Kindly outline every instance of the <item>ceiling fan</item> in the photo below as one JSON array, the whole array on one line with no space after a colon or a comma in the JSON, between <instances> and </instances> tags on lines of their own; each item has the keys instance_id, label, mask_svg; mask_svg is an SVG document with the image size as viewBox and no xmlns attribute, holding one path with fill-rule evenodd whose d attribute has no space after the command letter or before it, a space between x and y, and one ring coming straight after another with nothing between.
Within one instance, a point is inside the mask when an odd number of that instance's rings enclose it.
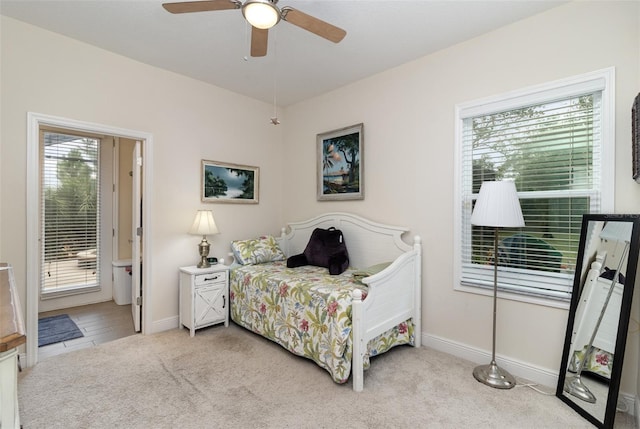
<instances>
[{"instance_id":1,"label":"ceiling fan","mask_svg":"<svg viewBox=\"0 0 640 429\"><path fill-rule=\"evenodd\" d=\"M244 17L252 25L251 44L251 57L258 57L265 56L267 52L268 29L277 24L281 19L335 43L340 42L346 35L346 31L331 24L295 9L287 6L279 9L276 4L279 0L247 0L243 2L239 0L204 0L200 1L193 1L170 3L164 3L163 6L168 12L176 14L234 9L241 9Z\"/></svg>"}]
</instances>

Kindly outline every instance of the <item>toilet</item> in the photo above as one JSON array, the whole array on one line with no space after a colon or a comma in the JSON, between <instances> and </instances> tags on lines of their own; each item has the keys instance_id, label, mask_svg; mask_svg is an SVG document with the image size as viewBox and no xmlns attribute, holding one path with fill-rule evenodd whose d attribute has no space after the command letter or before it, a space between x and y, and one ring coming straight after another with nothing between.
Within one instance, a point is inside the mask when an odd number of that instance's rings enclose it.
<instances>
[{"instance_id":1,"label":"toilet","mask_svg":"<svg viewBox=\"0 0 640 429\"><path fill-rule=\"evenodd\" d=\"M120 260L116 260L112 262L113 272L113 299L117 305L128 305L132 303L132 289L131 291L132 280L131 273L132 259L122 259Z\"/></svg>"}]
</instances>

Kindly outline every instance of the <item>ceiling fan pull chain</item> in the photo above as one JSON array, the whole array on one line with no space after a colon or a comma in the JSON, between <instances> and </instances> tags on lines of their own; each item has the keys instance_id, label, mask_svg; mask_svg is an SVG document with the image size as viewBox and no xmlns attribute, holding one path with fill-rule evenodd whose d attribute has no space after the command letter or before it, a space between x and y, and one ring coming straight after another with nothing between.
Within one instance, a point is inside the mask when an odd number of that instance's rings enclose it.
<instances>
[{"instance_id":1,"label":"ceiling fan pull chain","mask_svg":"<svg viewBox=\"0 0 640 429\"><path fill-rule=\"evenodd\" d=\"M250 53L250 31L251 27L247 22L245 25L245 39L244 37L245 45L245 53ZM245 54L243 57L244 61L248 61L248 55Z\"/></svg>"},{"instance_id":2,"label":"ceiling fan pull chain","mask_svg":"<svg viewBox=\"0 0 640 429\"><path fill-rule=\"evenodd\" d=\"M273 64L274 64L273 69L273 100L274 114L272 118L270 119L272 124L275 125L281 124L277 116L277 30L273 32L274 59Z\"/></svg>"}]
</instances>

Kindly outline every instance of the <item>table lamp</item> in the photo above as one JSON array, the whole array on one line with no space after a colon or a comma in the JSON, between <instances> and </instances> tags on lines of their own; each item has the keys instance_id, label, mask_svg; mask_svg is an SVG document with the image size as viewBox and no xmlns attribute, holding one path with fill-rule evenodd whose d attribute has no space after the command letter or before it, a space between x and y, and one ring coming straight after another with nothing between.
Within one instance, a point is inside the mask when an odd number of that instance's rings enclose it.
<instances>
[{"instance_id":1,"label":"table lamp","mask_svg":"<svg viewBox=\"0 0 640 429\"><path fill-rule=\"evenodd\" d=\"M197 268L207 268L211 266L207 258L210 250L210 245L206 237L208 235L218 234L219 232L217 227L211 210L198 210L190 230L189 233L195 235L202 235L202 240L199 244L199 254L201 258L200 262L197 264Z\"/></svg>"}]
</instances>

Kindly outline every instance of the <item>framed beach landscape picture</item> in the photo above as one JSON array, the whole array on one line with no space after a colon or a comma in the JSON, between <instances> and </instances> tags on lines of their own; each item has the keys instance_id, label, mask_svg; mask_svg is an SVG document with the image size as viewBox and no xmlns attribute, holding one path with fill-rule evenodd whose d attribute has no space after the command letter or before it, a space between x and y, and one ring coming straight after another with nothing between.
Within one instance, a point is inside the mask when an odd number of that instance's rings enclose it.
<instances>
[{"instance_id":1,"label":"framed beach landscape picture","mask_svg":"<svg viewBox=\"0 0 640 429\"><path fill-rule=\"evenodd\" d=\"M201 191L201 202L239 203L259 203L259 167L219 162L215 161L202 160Z\"/></svg>"},{"instance_id":2,"label":"framed beach landscape picture","mask_svg":"<svg viewBox=\"0 0 640 429\"><path fill-rule=\"evenodd\" d=\"M318 155L317 168L317 197L318 201L329 200L351 200L364 199L363 130L363 123L317 135L317 151Z\"/></svg>"}]
</instances>

